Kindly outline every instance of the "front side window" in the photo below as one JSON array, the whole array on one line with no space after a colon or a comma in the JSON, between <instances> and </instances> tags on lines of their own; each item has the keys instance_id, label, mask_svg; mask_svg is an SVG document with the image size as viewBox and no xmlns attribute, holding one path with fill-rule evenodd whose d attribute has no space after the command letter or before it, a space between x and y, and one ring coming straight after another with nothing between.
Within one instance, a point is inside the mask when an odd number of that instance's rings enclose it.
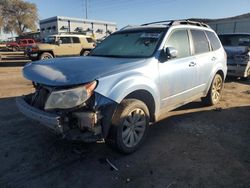
<instances>
[{"instance_id":1,"label":"front side window","mask_svg":"<svg viewBox=\"0 0 250 188\"><path fill-rule=\"evenodd\" d=\"M163 31L163 29L150 29L152 30L140 31L142 30L136 31L128 31L120 32L113 34L108 37L94 49L92 51L90 54L92 56L99 56L120 57L148 57L152 56L161 38Z\"/></svg>"},{"instance_id":2,"label":"front side window","mask_svg":"<svg viewBox=\"0 0 250 188\"><path fill-rule=\"evenodd\" d=\"M189 42L188 31L186 30L175 30L170 36L165 46L166 47L172 47L176 49L178 51L177 58L181 58L190 56L190 47Z\"/></svg>"},{"instance_id":3,"label":"front side window","mask_svg":"<svg viewBox=\"0 0 250 188\"><path fill-rule=\"evenodd\" d=\"M61 37L58 39L62 41L62 44L67 44L71 43L71 41L70 37Z\"/></svg>"},{"instance_id":4,"label":"front side window","mask_svg":"<svg viewBox=\"0 0 250 188\"><path fill-rule=\"evenodd\" d=\"M192 38L193 38L194 50L195 54L199 54L203 53L211 51L210 50L209 43L206 36L204 32L200 30L191 30Z\"/></svg>"},{"instance_id":5,"label":"front side window","mask_svg":"<svg viewBox=\"0 0 250 188\"><path fill-rule=\"evenodd\" d=\"M56 42L56 37L54 36L48 36L50 37L46 37L43 42L46 43L51 44L55 44Z\"/></svg>"}]
</instances>

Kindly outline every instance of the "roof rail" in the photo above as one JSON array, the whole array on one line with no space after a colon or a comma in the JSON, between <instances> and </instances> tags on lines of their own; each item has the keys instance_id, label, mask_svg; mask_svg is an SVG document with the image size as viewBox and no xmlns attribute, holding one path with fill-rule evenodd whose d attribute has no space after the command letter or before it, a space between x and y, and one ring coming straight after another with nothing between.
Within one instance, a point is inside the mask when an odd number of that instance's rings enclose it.
<instances>
[{"instance_id":1,"label":"roof rail","mask_svg":"<svg viewBox=\"0 0 250 188\"><path fill-rule=\"evenodd\" d=\"M156 24L161 24L165 25L164 23L168 23L166 25L169 25L170 24L176 20L164 20L162 21L152 22L143 24L140 26L144 26Z\"/></svg>"},{"instance_id":2,"label":"roof rail","mask_svg":"<svg viewBox=\"0 0 250 188\"><path fill-rule=\"evenodd\" d=\"M124 26L124 27L120 29L120 31L125 30L125 29L133 27L132 25L126 25L128 26Z\"/></svg>"},{"instance_id":3,"label":"roof rail","mask_svg":"<svg viewBox=\"0 0 250 188\"><path fill-rule=\"evenodd\" d=\"M143 24L140 26L146 26L150 25L159 24L170 26L175 25L192 25L204 27L210 28L210 26L202 22L200 22L189 20L166 20L164 21L160 21L148 23Z\"/></svg>"}]
</instances>

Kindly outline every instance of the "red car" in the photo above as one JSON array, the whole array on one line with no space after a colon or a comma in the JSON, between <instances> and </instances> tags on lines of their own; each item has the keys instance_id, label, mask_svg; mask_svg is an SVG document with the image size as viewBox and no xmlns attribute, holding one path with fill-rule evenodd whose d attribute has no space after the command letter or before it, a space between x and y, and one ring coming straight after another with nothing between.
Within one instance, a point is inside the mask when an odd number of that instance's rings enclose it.
<instances>
[{"instance_id":1,"label":"red car","mask_svg":"<svg viewBox=\"0 0 250 188\"><path fill-rule=\"evenodd\" d=\"M6 44L6 47L11 50L14 51L24 50L27 46L31 46L36 44L36 41L33 39L19 39L18 41L14 42L10 42Z\"/></svg>"}]
</instances>

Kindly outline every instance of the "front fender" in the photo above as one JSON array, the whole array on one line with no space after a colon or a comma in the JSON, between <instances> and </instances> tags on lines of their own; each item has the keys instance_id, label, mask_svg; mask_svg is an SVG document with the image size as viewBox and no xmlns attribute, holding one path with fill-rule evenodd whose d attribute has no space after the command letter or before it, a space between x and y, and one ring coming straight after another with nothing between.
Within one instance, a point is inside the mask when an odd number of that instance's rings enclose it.
<instances>
[{"instance_id":1,"label":"front fender","mask_svg":"<svg viewBox=\"0 0 250 188\"><path fill-rule=\"evenodd\" d=\"M158 112L160 101L160 94L157 85L157 81L158 77L156 75L154 79L151 78L153 77L147 77L143 75L139 74L137 74L133 76L129 75L124 75L121 77L111 76L98 80L99 82L98 86L95 91L106 97L118 103L119 103L127 96L131 93L138 90L144 90L148 92L153 96L155 103L155 111Z\"/></svg>"}]
</instances>

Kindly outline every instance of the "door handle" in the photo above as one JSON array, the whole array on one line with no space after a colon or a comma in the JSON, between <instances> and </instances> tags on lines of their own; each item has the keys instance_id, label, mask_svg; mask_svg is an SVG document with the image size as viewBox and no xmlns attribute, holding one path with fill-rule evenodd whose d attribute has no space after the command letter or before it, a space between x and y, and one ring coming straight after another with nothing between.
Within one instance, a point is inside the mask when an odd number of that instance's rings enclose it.
<instances>
[{"instance_id":1,"label":"door handle","mask_svg":"<svg viewBox=\"0 0 250 188\"><path fill-rule=\"evenodd\" d=\"M216 59L216 57L212 57L212 59L210 60L215 61Z\"/></svg>"},{"instance_id":2,"label":"door handle","mask_svg":"<svg viewBox=\"0 0 250 188\"><path fill-rule=\"evenodd\" d=\"M194 62L190 62L189 64L189 68L190 67L196 66L196 63Z\"/></svg>"}]
</instances>

